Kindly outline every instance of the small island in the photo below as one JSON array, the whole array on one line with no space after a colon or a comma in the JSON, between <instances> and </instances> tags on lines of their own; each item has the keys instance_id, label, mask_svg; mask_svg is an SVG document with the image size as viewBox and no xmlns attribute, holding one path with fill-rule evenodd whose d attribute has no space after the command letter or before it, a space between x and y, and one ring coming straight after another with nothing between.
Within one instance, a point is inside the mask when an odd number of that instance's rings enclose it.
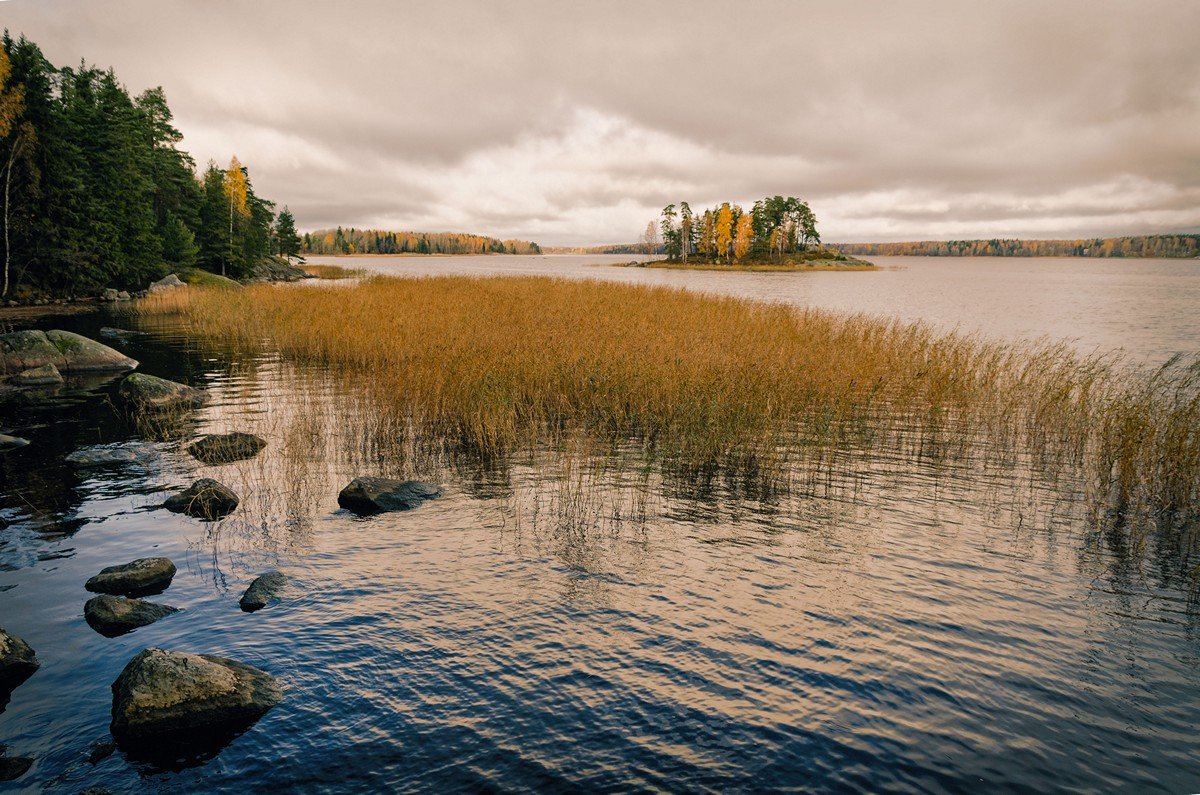
<instances>
[{"instance_id":1,"label":"small island","mask_svg":"<svg viewBox=\"0 0 1200 795\"><path fill-rule=\"evenodd\" d=\"M748 211L737 204L725 202L700 214L693 212L687 202L665 206L657 225L651 220L641 239L642 251L648 254L663 253L666 259L628 264L637 267L725 271L780 272L826 270L831 271L875 270L874 264L821 246L816 217L805 200L777 195L757 200Z\"/></svg>"}]
</instances>

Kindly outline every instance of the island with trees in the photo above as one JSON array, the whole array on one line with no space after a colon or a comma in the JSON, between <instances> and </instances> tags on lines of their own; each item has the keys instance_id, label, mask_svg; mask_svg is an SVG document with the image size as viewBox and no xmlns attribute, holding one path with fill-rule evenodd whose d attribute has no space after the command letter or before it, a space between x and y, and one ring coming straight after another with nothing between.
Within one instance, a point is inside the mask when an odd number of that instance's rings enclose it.
<instances>
[{"instance_id":1,"label":"island with trees","mask_svg":"<svg viewBox=\"0 0 1200 795\"><path fill-rule=\"evenodd\" d=\"M736 203L724 202L701 213L694 212L686 201L663 208L658 224L649 222L641 241L644 253L664 253L666 260L638 264L651 267L727 270L867 270L875 268L872 264L821 246L816 217L806 202L795 197L775 196L757 200L748 211Z\"/></svg>"}]
</instances>

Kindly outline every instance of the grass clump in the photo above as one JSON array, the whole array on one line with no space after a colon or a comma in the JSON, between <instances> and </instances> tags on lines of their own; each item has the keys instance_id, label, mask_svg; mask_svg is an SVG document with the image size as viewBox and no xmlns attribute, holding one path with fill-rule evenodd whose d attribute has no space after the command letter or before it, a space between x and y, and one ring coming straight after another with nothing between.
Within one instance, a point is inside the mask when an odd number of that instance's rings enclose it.
<instances>
[{"instance_id":1,"label":"grass clump","mask_svg":"<svg viewBox=\"0 0 1200 795\"><path fill-rule=\"evenodd\" d=\"M304 272L319 279L332 280L338 280L362 277L367 271L359 268L349 268L341 266L324 264L306 264L300 266Z\"/></svg>"},{"instance_id":2,"label":"grass clump","mask_svg":"<svg viewBox=\"0 0 1200 795\"><path fill-rule=\"evenodd\" d=\"M672 471L715 472L767 480L829 450L884 451L891 455L975 455L980 449L1048 472L1075 472L1110 510L1171 515L1181 527L1194 525L1200 503L1200 366L1179 360L1149 375L1111 358L1080 358L1064 345L992 343L962 334L941 334L924 325L707 295L668 288L553 279L446 276L431 278L373 277L335 291L254 285L237 292L173 291L144 300L138 310L148 316L171 315L199 335L257 354L266 346L291 361L319 366L351 383L393 433L487 456L538 449L584 438L592 445L636 445Z\"/></svg>"}]
</instances>

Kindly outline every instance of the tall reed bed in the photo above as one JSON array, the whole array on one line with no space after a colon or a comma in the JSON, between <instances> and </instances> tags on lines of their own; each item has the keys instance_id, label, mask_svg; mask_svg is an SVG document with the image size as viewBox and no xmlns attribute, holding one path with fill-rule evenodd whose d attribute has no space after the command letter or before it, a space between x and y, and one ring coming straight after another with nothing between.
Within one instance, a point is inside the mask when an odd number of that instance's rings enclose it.
<instances>
[{"instance_id":1,"label":"tall reed bed","mask_svg":"<svg viewBox=\"0 0 1200 795\"><path fill-rule=\"evenodd\" d=\"M318 366L356 384L383 426L410 444L415 437L474 455L493 456L562 444L637 445L672 472L723 472L766 481L787 472L793 462L833 449L910 445L912 454L1009 455L1050 473L1068 470L1084 478L1099 507L1171 516L1175 525L1194 523L1200 502L1200 366L1179 360L1151 374L1124 366L1118 358L1080 358L1064 345L994 343L963 334L942 334L924 325L699 294L675 289L541 278L446 278L371 278L335 291L258 284L239 291L180 290L150 297L137 307L145 317L172 316L196 334L250 353L270 349L290 360Z\"/></svg>"}]
</instances>

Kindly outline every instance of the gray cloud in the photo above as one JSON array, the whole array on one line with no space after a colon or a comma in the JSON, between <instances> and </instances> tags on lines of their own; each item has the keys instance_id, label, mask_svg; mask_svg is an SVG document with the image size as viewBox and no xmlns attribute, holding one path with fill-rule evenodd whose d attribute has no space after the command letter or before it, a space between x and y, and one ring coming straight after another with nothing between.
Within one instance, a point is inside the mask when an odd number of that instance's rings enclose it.
<instances>
[{"instance_id":1,"label":"gray cloud","mask_svg":"<svg viewBox=\"0 0 1200 795\"><path fill-rule=\"evenodd\" d=\"M1193 0L941 2L602 3L522 2L305 2L12 0L0 6L2 24L39 42L56 64L87 60L113 67L132 90L163 84L190 149L201 163L235 154L249 165L258 192L289 205L306 228L336 224L451 229L534 238L550 244L633 239L663 204L686 198L694 207L785 192L810 199L828 240L992 236L1068 236L1200 228L1200 52L1194 43L1200 8Z\"/></svg>"}]
</instances>

